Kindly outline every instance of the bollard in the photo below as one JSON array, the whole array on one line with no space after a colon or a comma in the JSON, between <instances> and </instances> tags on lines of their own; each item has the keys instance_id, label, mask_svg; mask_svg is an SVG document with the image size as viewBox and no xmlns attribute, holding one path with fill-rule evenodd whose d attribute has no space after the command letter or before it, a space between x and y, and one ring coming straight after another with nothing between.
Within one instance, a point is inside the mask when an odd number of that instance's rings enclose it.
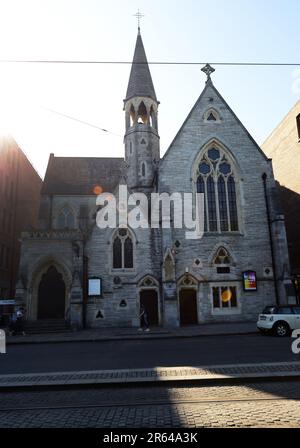
<instances>
[{"instance_id":1,"label":"bollard","mask_svg":"<svg viewBox=\"0 0 300 448\"><path fill-rule=\"evenodd\" d=\"M5 331L0 329L0 354L6 354L6 336Z\"/></svg>"}]
</instances>

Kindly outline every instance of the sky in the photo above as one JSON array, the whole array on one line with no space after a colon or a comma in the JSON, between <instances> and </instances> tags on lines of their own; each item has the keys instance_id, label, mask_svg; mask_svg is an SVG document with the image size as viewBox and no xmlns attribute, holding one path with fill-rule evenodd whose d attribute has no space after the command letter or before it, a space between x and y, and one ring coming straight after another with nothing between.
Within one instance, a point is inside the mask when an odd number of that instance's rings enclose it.
<instances>
[{"instance_id":1,"label":"sky","mask_svg":"<svg viewBox=\"0 0 300 448\"><path fill-rule=\"evenodd\" d=\"M215 0L211 2L204 0L113 0L0 0L0 60L63 60L132 61L137 32L137 20L134 16L138 9L144 14L141 24L141 33L149 62L167 61L174 62L265 62L300 63L299 45L300 39L300 0ZM40 175L44 176L50 152L60 156L122 157L125 126L123 104L130 72L130 64L37 64L0 62L0 133L11 133ZM217 66L212 78L216 87L258 143L262 144L274 128L300 98L300 66L281 67ZM161 155L164 154L204 87L205 78L200 65L149 65L159 102L159 131L161 139ZM76 118L109 131L105 132L55 113L53 111Z\"/></svg>"}]
</instances>

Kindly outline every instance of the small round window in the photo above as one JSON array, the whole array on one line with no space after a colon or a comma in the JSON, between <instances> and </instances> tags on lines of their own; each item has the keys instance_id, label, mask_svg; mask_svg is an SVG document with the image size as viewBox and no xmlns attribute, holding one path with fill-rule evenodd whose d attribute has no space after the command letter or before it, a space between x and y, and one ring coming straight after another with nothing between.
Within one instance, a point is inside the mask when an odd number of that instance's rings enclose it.
<instances>
[{"instance_id":1,"label":"small round window","mask_svg":"<svg viewBox=\"0 0 300 448\"><path fill-rule=\"evenodd\" d=\"M208 150L208 156L210 160L215 161L216 161L220 158L220 154L219 150L218 150L214 148Z\"/></svg>"},{"instance_id":2,"label":"small round window","mask_svg":"<svg viewBox=\"0 0 300 448\"><path fill-rule=\"evenodd\" d=\"M200 162L199 168L199 172L204 175L209 173L211 169L210 170L210 165L206 164L208 163L203 162L201 164Z\"/></svg>"}]
</instances>

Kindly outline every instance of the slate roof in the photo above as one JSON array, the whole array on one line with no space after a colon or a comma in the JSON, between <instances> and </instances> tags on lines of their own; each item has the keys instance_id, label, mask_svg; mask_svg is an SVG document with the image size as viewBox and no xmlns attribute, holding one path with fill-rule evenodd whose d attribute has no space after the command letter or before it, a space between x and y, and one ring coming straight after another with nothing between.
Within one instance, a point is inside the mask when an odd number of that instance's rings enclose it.
<instances>
[{"instance_id":1,"label":"slate roof","mask_svg":"<svg viewBox=\"0 0 300 448\"><path fill-rule=\"evenodd\" d=\"M138 33L130 76L125 101L126 101L135 96L140 96L149 97L156 101L157 101L156 95L145 51L140 33Z\"/></svg>"},{"instance_id":2,"label":"slate roof","mask_svg":"<svg viewBox=\"0 0 300 448\"><path fill-rule=\"evenodd\" d=\"M98 185L102 187L103 192L112 192L118 184L121 177L123 158L104 158L82 157L56 157L51 153L42 189L42 194L51 195L92 195L94 187Z\"/></svg>"}]
</instances>

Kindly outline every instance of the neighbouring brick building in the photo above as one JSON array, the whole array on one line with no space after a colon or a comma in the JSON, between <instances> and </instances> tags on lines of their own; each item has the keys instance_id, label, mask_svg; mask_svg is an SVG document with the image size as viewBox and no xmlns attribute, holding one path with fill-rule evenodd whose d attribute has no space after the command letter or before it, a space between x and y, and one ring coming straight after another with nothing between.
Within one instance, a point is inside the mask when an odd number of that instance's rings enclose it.
<instances>
[{"instance_id":1,"label":"neighbouring brick building","mask_svg":"<svg viewBox=\"0 0 300 448\"><path fill-rule=\"evenodd\" d=\"M37 226L37 221L42 181L41 179L27 158L12 137L8 136L1 136L0 139L0 299L10 298L14 297L20 257L20 244L21 232L26 229L31 229Z\"/></svg>"},{"instance_id":2,"label":"neighbouring brick building","mask_svg":"<svg viewBox=\"0 0 300 448\"><path fill-rule=\"evenodd\" d=\"M177 326L209 322L254 320L265 305L288 301L290 291L289 264L284 219L277 200L276 187L271 163L217 90L211 79L212 68L208 65L203 70L207 76L206 85L164 156L160 157L158 125L158 103L141 36L139 31L124 105L125 121L125 160L116 158L58 157L51 154L42 191L38 230L23 233L19 284L17 295L19 303L27 304L27 318L33 321L45 319L64 319L79 327L86 322L90 327L113 326L139 326L140 303L147 308L151 325ZM205 232L202 239L186 239L185 228L130 228L100 229L95 222L97 211L95 194L104 191L117 196L119 184L126 185L129 193L203 193L205 198ZM86 294L87 277L102 280L102 294ZM252 274L247 290L243 281L244 271ZM257 291L255 283L254 272L257 277Z\"/></svg>"},{"instance_id":3,"label":"neighbouring brick building","mask_svg":"<svg viewBox=\"0 0 300 448\"><path fill-rule=\"evenodd\" d=\"M288 245L291 265L291 270L298 298L300 304L300 200L300 99L269 136L262 146L264 151L272 160L274 171L274 175L279 184L279 188L283 210L285 215Z\"/></svg>"}]
</instances>

